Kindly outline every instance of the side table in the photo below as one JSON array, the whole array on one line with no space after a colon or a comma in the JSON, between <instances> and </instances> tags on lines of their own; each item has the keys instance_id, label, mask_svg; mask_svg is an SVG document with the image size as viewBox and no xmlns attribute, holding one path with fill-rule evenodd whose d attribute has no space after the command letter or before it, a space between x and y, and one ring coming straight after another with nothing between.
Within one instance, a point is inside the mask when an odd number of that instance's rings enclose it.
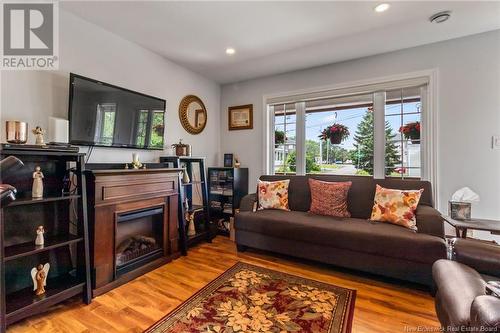
<instances>
[{"instance_id":1,"label":"side table","mask_svg":"<svg viewBox=\"0 0 500 333\"><path fill-rule=\"evenodd\" d=\"M500 234L500 220L476 219L475 218L468 220L455 220L448 216L442 216L446 222L454 227L456 231L456 237L463 238L467 238L467 231L468 229L488 231L494 234Z\"/></svg>"}]
</instances>

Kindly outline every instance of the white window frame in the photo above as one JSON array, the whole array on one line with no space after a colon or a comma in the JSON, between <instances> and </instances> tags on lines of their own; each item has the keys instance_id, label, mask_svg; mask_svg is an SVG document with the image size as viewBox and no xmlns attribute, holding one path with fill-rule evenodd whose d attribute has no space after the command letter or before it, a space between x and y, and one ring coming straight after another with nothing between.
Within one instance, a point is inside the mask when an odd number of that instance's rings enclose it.
<instances>
[{"instance_id":1,"label":"white window frame","mask_svg":"<svg viewBox=\"0 0 500 333\"><path fill-rule=\"evenodd\" d=\"M305 113L305 103L300 101L365 93L374 94L374 128L375 132L374 145L374 172L373 177L377 179L385 178L385 140L384 131L378 130L385 127L385 91L395 89L413 86L421 86L421 121L422 125L421 146L421 179L430 181L433 187L433 197L435 206L439 208L438 197L439 185L437 177L437 156L438 152L437 131L437 116L435 111L437 107L437 69L421 71L328 86L264 95L263 100L264 119L263 154L263 169L266 174L274 174L274 110L271 104L296 102L297 112L296 130L297 140L296 150L297 158L297 175L305 174L305 140L299 140L304 135ZM300 158L303 163L298 163Z\"/></svg>"}]
</instances>

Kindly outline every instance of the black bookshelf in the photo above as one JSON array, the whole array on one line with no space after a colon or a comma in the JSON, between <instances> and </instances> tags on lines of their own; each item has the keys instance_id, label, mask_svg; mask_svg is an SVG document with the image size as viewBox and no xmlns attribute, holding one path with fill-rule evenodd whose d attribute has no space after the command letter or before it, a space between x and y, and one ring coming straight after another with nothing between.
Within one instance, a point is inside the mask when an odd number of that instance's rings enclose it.
<instances>
[{"instance_id":1,"label":"black bookshelf","mask_svg":"<svg viewBox=\"0 0 500 333\"><path fill-rule=\"evenodd\" d=\"M181 183L179 194L179 219L185 222L185 228L184 232L186 241L186 247L190 247L203 241L211 241L215 235L214 228L210 220L207 189L205 162L205 157L175 156L165 156L160 158L160 163L167 167L180 168L184 168L190 179L190 183ZM196 234L192 236L187 236L187 229L190 222L185 219L186 213L195 214L195 224ZM193 204L193 193L197 192L200 194L202 200L201 204ZM188 204L188 208L186 211L184 203L187 198Z\"/></svg>"},{"instance_id":2,"label":"black bookshelf","mask_svg":"<svg viewBox=\"0 0 500 333\"><path fill-rule=\"evenodd\" d=\"M208 170L208 188L210 207L210 215L212 220L216 223L219 234L225 235L229 235L229 226L230 218L234 216L239 207L241 199L248 194L248 168L209 167Z\"/></svg>"},{"instance_id":3,"label":"black bookshelf","mask_svg":"<svg viewBox=\"0 0 500 333\"><path fill-rule=\"evenodd\" d=\"M25 166L8 179L1 179L0 183L10 184L17 189L17 200L0 208L0 332L5 332L8 325L32 315L46 311L51 306L80 294L85 304L91 303L91 291L85 177L83 172L85 167L84 158L85 154L46 150L23 150L5 149L0 152L0 159L13 155L23 161ZM34 295L30 272L37 264L50 262L45 295L39 296ZM32 174L36 166L40 166L44 176L44 197L39 199L31 199ZM43 225L46 229L44 246L34 246L37 225ZM73 184L70 194L63 194L63 180L69 178Z\"/></svg>"}]
</instances>

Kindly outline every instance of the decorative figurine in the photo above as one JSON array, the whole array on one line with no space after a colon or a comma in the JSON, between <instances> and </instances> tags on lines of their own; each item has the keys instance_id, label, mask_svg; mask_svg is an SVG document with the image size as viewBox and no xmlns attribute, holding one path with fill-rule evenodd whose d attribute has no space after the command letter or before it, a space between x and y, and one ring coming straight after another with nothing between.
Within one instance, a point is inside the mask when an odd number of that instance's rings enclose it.
<instances>
[{"instance_id":1,"label":"decorative figurine","mask_svg":"<svg viewBox=\"0 0 500 333\"><path fill-rule=\"evenodd\" d=\"M140 169L142 167L142 163L139 161L139 157L137 153L133 153L132 155L133 155L132 167L135 169Z\"/></svg>"},{"instance_id":2,"label":"decorative figurine","mask_svg":"<svg viewBox=\"0 0 500 333\"><path fill-rule=\"evenodd\" d=\"M234 166L235 168L239 168L241 165L241 163L240 163L238 158L235 158L234 161Z\"/></svg>"},{"instance_id":3,"label":"decorative figurine","mask_svg":"<svg viewBox=\"0 0 500 333\"><path fill-rule=\"evenodd\" d=\"M186 170L185 169L181 172L183 173L182 179L182 183L184 184L186 184L190 183L190 179L188 174Z\"/></svg>"},{"instance_id":4,"label":"decorative figurine","mask_svg":"<svg viewBox=\"0 0 500 333\"><path fill-rule=\"evenodd\" d=\"M37 235L35 241L35 245L38 246L43 246L44 244L44 235L45 231L43 226L41 225L37 227L36 233Z\"/></svg>"},{"instance_id":5,"label":"decorative figurine","mask_svg":"<svg viewBox=\"0 0 500 333\"><path fill-rule=\"evenodd\" d=\"M35 136L35 144L38 145L44 145L44 138L43 136L45 132L41 127L37 126L36 127L36 128L32 130L32 132Z\"/></svg>"},{"instance_id":6,"label":"decorative figurine","mask_svg":"<svg viewBox=\"0 0 500 333\"><path fill-rule=\"evenodd\" d=\"M129 167L128 163L126 163L124 169L129 169Z\"/></svg>"},{"instance_id":7,"label":"decorative figurine","mask_svg":"<svg viewBox=\"0 0 500 333\"><path fill-rule=\"evenodd\" d=\"M34 287L35 295L40 296L44 294L45 294L45 289L48 273L50 268L50 264L46 263L45 265L40 264L36 267L31 270L31 276L33 281Z\"/></svg>"},{"instance_id":8,"label":"decorative figurine","mask_svg":"<svg viewBox=\"0 0 500 333\"><path fill-rule=\"evenodd\" d=\"M35 171L33 174L32 196L32 198L42 198L43 196L43 180L44 176L39 166L36 166Z\"/></svg>"},{"instance_id":9,"label":"decorative figurine","mask_svg":"<svg viewBox=\"0 0 500 333\"><path fill-rule=\"evenodd\" d=\"M194 220L194 214L192 213L193 214L189 214L189 219L187 235L189 236L193 236L196 235L196 232Z\"/></svg>"}]
</instances>

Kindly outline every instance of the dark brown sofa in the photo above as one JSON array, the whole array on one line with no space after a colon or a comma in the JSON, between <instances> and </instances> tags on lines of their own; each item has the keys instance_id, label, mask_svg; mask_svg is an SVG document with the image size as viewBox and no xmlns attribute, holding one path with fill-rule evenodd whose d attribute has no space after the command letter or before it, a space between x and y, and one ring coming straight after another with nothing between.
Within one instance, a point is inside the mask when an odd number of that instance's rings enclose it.
<instances>
[{"instance_id":1,"label":"dark brown sofa","mask_svg":"<svg viewBox=\"0 0 500 333\"><path fill-rule=\"evenodd\" d=\"M254 193L243 198L240 207L240 211L235 218L236 240L239 251L243 251L248 247L256 248L318 261L367 272L428 285L432 285L431 266L437 259L446 258L446 247L443 222L439 212L432 207L432 190L429 182L391 179L375 180L369 177L345 176L310 176L318 179L328 181L353 181L348 197L348 205L352 218L335 218L315 215L308 213L311 199L307 176L262 176L261 180L269 181L283 179L290 179L289 192L289 204L291 211L267 210L253 212L253 206L256 198ZM417 221L418 233L403 227L385 223L372 222L368 220L371 214L376 184L389 188L408 189L424 189L417 211Z\"/></svg>"}]
</instances>

